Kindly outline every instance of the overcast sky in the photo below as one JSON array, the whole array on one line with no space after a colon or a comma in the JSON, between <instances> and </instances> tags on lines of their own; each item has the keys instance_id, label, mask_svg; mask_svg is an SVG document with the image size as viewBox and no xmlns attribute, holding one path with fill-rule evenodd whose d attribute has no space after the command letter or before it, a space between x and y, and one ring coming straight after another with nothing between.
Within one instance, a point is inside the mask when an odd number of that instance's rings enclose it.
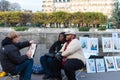
<instances>
[{"instance_id":1,"label":"overcast sky","mask_svg":"<svg viewBox=\"0 0 120 80\"><path fill-rule=\"evenodd\" d=\"M21 9L32 10L34 12L43 10L42 9L42 0L6 0L12 3L16 2L20 4L21 8ZM120 0L117 0L119 1L120 1Z\"/></svg>"},{"instance_id":2,"label":"overcast sky","mask_svg":"<svg viewBox=\"0 0 120 80\"><path fill-rule=\"evenodd\" d=\"M20 3L21 9L32 10L33 12L40 11L41 11L42 7L42 0L6 0L9 1L10 3L14 3L17 2L19 5Z\"/></svg>"}]
</instances>

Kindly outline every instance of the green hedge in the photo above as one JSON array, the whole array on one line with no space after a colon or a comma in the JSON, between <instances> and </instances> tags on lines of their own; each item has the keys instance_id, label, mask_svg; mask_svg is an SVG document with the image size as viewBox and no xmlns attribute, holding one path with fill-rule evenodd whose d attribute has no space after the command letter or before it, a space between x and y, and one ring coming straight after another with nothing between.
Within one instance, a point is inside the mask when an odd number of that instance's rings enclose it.
<instances>
[{"instance_id":1,"label":"green hedge","mask_svg":"<svg viewBox=\"0 0 120 80\"><path fill-rule=\"evenodd\" d=\"M89 27L81 27L80 26L79 31L89 31Z\"/></svg>"},{"instance_id":2,"label":"green hedge","mask_svg":"<svg viewBox=\"0 0 120 80\"><path fill-rule=\"evenodd\" d=\"M98 29L99 31L102 30L106 30L106 26L100 26Z\"/></svg>"},{"instance_id":3,"label":"green hedge","mask_svg":"<svg viewBox=\"0 0 120 80\"><path fill-rule=\"evenodd\" d=\"M14 27L14 30L17 31L24 31L30 29L27 27Z\"/></svg>"}]
</instances>

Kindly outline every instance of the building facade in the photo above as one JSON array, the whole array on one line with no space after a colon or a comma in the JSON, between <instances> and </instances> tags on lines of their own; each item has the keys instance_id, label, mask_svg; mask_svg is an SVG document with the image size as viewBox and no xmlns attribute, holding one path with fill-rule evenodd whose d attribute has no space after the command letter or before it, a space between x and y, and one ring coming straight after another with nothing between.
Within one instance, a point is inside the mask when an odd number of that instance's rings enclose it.
<instances>
[{"instance_id":1,"label":"building facade","mask_svg":"<svg viewBox=\"0 0 120 80\"><path fill-rule=\"evenodd\" d=\"M115 3L119 0L43 0L42 11L45 12L50 12L59 11L74 12L79 12L77 11L82 12L101 12L109 17L110 17L112 13L114 8L115 8Z\"/></svg>"}]
</instances>

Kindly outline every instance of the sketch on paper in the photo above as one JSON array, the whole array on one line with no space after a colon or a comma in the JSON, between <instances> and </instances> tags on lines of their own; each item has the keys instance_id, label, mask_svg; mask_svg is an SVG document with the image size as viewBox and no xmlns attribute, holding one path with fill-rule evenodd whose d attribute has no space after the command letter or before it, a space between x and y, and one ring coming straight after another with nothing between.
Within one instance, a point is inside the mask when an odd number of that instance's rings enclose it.
<instances>
[{"instance_id":1,"label":"sketch on paper","mask_svg":"<svg viewBox=\"0 0 120 80\"><path fill-rule=\"evenodd\" d=\"M105 72L105 66L104 59L96 59L96 71L99 72Z\"/></svg>"},{"instance_id":2,"label":"sketch on paper","mask_svg":"<svg viewBox=\"0 0 120 80\"><path fill-rule=\"evenodd\" d=\"M97 53L98 53L98 48L99 50L98 45L98 38L90 38L89 41L89 46L90 50L89 48L90 51L88 52Z\"/></svg>"},{"instance_id":3,"label":"sketch on paper","mask_svg":"<svg viewBox=\"0 0 120 80\"><path fill-rule=\"evenodd\" d=\"M113 52L120 52L120 38L116 38L114 39L113 40Z\"/></svg>"},{"instance_id":4,"label":"sketch on paper","mask_svg":"<svg viewBox=\"0 0 120 80\"><path fill-rule=\"evenodd\" d=\"M109 56L110 57L103 57L105 58L105 62L107 71L116 71L114 60L114 58Z\"/></svg>"},{"instance_id":5,"label":"sketch on paper","mask_svg":"<svg viewBox=\"0 0 120 80\"><path fill-rule=\"evenodd\" d=\"M93 59L88 59L86 60L87 64L87 73L96 73L95 62L95 60Z\"/></svg>"},{"instance_id":6,"label":"sketch on paper","mask_svg":"<svg viewBox=\"0 0 120 80\"><path fill-rule=\"evenodd\" d=\"M79 37L80 42L82 49L84 52L88 52L88 48L89 38L87 37Z\"/></svg>"},{"instance_id":7,"label":"sketch on paper","mask_svg":"<svg viewBox=\"0 0 120 80\"><path fill-rule=\"evenodd\" d=\"M118 70L120 70L120 56L116 56L114 58L117 71Z\"/></svg>"},{"instance_id":8,"label":"sketch on paper","mask_svg":"<svg viewBox=\"0 0 120 80\"><path fill-rule=\"evenodd\" d=\"M113 52L112 47L112 38L108 37L102 37L102 46L103 52Z\"/></svg>"}]
</instances>

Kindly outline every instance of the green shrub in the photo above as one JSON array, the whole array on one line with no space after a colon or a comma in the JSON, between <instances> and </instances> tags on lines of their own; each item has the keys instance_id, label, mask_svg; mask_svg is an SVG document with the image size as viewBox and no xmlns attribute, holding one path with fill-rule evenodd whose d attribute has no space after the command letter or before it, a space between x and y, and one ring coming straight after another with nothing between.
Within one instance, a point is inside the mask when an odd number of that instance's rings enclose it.
<instances>
[{"instance_id":1,"label":"green shrub","mask_svg":"<svg viewBox=\"0 0 120 80\"><path fill-rule=\"evenodd\" d=\"M14 30L17 31L23 31L28 30L28 27L14 27Z\"/></svg>"},{"instance_id":2,"label":"green shrub","mask_svg":"<svg viewBox=\"0 0 120 80\"><path fill-rule=\"evenodd\" d=\"M106 30L106 26L101 26L97 29L100 30Z\"/></svg>"},{"instance_id":3,"label":"green shrub","mask_svg":"<svg viewBox=\"0 0 120 80\"><path fill-rule=\"evenodd\" d=\"M89 27L81 27L80 26L79 31L89 31Z\"/></svg>"},{"instance_id":4,"label":"green shrub","mask_svg":"<svg viewBox=\"0 0 120 80\"><path fill-rule=\"evenodd\" d=\"M4 27L4 23L0 23L0 27Z\"/></svg>"}]
</instances>

